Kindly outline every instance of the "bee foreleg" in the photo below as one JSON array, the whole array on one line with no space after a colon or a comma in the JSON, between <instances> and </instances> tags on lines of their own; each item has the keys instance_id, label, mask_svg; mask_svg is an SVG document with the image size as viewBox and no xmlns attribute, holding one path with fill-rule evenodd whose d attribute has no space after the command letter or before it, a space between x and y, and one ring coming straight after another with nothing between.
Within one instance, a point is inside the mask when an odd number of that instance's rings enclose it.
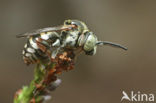
<instances>
[{"instance_id":1,"label":"bee foreleg","mask_svg":"<svg viewBox=\"0 0 156 103\"><path fill-rule=\"evenodd\" d=\"M36 43L40 50L41 48L42 52L45 52L46 51L46 47L42 44L43 40L40 38L36 40Z\"/></svg>"},{"instance_id":2,"label":"bee foreleg","mask_svg":"<svg viewBox=\"0 0 156 103\"><path fill-rule=\"evenodd\" d=\"M52 51L51 58L54 59L55 59L55 58L59 52L60 48L61 47L57 48L56 49Z\"/></svg>"},{"instance_id":3,"label":"bee foreleg","mask_svg":"<svg viewBox=\"0 0 156 103\"><path fill-rule=\"evenodd\" d=\"M39 50L40 48L42 52L46 53L48 57L51 57L51 51L47 49L48 48L41 43L45 40L39 39L37 40L36 41L37 45L39 48Z\"/></svg>"},{"instance_id":4,"label":"bee foreleg","mask_svg":"<svg viewBox=\"0 0 156 103\"><path fill-rule=\"evenodd\" d=\"M60 46L60 40L58 38L52 45L53 47L57 47Z\"/></svg>"}]
</instances>

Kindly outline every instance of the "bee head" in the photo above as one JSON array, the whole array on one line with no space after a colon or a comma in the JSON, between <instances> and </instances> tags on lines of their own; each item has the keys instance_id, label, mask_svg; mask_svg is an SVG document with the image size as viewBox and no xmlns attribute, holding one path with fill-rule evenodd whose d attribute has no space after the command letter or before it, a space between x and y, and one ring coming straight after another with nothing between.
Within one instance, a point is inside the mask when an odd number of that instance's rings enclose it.
<instances>
[{"instance_id":1,"label":"bee head","mask_svg":"<svg viewBox=\"0 0 156 103\"><path fill-rule=\"evenodd\" d=\"M96 52L97 44L96 46L97 40L96 34L95 36L93 32L85 31L84 34L80 35L79 39L78 40L78 46L82 47L84 51L87 55L94 55Z\"/></svg>"},{"instance_id":2,"label":"bee head","mask_svg":"<svg viewBox=\"0 0 156 103\"><path fill-rule=\"evenodd\" d=\"M85 34L80 36L78 41L78 45L83 47L83 49L87 56L88 55L92 55L96 54L97 45L98 46L106 45L119 48L126 50L127 50L127 48L115 43L110 42L106 41L98 41L96 36L93 32L87 31L84 33Z\"/></svg>"}]
</instances>

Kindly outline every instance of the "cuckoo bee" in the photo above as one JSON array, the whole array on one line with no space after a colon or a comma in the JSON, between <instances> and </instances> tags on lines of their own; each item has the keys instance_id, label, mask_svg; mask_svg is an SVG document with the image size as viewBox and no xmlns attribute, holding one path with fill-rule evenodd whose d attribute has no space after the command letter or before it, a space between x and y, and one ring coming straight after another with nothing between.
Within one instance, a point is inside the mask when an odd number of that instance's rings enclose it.
<instances>
[{"instance_id":1,"label":"cuckoo bee","mask_svg":"<svg viewBox=\"0 0 156 103\"><path fill-rule=\"evenodd\" d=\"M25 63L28 64L38 63L44 61L48 62L55 59L56 56L60 53L67 50L77 51L81 52L85 52L86 55L93 55L97 52L96 51L97 46L106 45L107 45L123 49L123 50L127 50L127 48L115 43L104 41L99 41L94 33L88 29L87 25L83 22L78 20L65 20L63 25L54 27L49 27L35 30L31 32L29 32L22 34L17 35L18 38L22 37L26 37L28 38L27 42L24 47L23 53L23 58Z\"/></svg>"}]
</instances>

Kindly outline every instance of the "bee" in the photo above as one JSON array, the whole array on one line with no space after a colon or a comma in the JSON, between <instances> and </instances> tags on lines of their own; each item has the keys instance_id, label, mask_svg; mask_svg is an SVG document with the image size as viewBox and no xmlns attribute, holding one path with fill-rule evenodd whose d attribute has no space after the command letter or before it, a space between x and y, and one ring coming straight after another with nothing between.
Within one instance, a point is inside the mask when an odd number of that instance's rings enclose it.
<instances>
[{"instance_id":1,"label":"bee","mask_svg":"<svg viewBox=\"0 0 156 103\"><path fill-rule=\"evenodd\" d=\"M25 37L29 38L28 39L27 42L24 47L24 49L22 53L24 62L29 65L30 64L38 63L43 62L50 62L54 60L57 55L63 52L68 50L75 51L75 54L78 53L84 52L87 55L92 55L96 54L97 45L98 46L106 45L110 46L120 48L124 50L127 50L127 48L118 44L110 42L104 41L99 41L95 34L91 31L90 31L85 23L81 21L77 20L65 20L63 25L58 26L54 27L50 27L34 30L34 31L21 34L17 35L18 38Z\"/></svg>"}]
</instances>

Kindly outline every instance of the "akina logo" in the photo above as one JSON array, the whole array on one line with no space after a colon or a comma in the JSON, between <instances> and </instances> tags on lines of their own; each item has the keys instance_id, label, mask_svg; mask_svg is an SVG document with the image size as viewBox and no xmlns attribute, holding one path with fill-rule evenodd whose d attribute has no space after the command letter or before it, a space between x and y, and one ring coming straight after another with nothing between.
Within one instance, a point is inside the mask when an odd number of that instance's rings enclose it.
<instances>
[{"instance_id":1,"label":"akina logo","mask_svg":"<svg viewBox=\"0 0 156 103\"><path fill-rule=\"evenodd\" d=\"M122 91L122 95L124 96L121 97L121 101L127 101L125 100L129 101L133 101L144 102L152 102L156 99L153 97L155 97L153 93L145 94L147 93L142 93L139 91L137 92L131 91L130 94L128 94L124 91Z\"/></svg>"}]
</instances>

